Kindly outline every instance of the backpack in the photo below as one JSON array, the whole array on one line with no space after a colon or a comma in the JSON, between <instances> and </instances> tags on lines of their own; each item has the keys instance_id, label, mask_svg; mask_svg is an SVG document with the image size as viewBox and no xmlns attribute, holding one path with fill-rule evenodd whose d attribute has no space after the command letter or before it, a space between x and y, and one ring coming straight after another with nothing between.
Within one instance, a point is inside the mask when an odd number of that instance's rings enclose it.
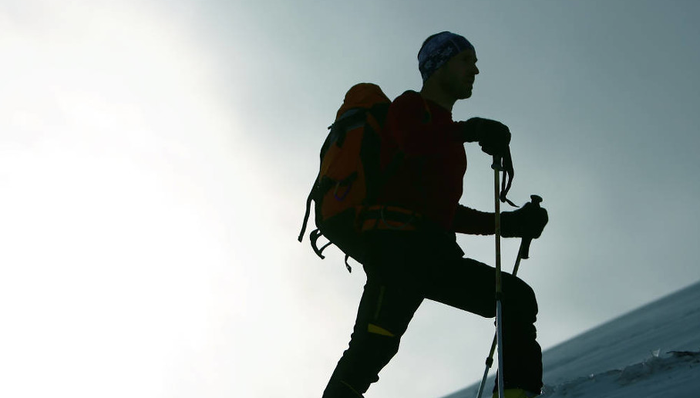
<instances>
[{"instance_id":1,"label":"backpack","mask_svg":"<svg viewBox=\"0 0 700 398\"><path fill-rule=\"evenodd\" d=\"M345 253L346 268L351 272L351 268L348 262L349 256L361 263L365 249L360 236L360 216L364 208L373 202L376 197L385 177L382 173L380 163L380 152L381 134L391 102L378 85L367 83L360 83L349 89L339 110L320 151L320 169L306 202L306 211L304 221L298 239L302 241L310 214L311 203L314 202L316 228L309 236L312 248L321 259L325 258L322 252L330 245L334 244ZM318 248L318 240L322 235L330 241L322 247Z\"/></svg>"}]
</instances>

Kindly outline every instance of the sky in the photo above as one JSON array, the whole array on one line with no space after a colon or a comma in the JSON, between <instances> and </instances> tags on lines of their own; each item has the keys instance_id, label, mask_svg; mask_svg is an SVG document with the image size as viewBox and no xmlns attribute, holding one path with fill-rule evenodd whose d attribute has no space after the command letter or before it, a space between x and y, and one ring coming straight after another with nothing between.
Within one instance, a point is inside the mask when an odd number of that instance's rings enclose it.
<instances>
[{"instance_id":1,"label":"sky","mask_svg":"<svg viewBox=\"0 0 700 398\"><path fill-rule=\"evenodd\" d=\"M318 170L318 151L347 89L357 82L377 82L391 98L420 85L416 54L425 37L445 29L465 35L476 47L480 70L471 99L455 104L455 121L477 116L499 120L510 127L516 174L510 198L520 204L539 193L551 222L520 267L520 276L536 290L540 311L537 325L540 344L546 349L639 306L700 280L695 251L700 233L700 215L693 207L700 194L698 144L700 90L697 16L700 8L696 1L572 1L568 2L394 1L174 1L1 1L0 7L0 311L0 395L10 397L300 397L319 396L347 343L365 278L358 264L349 276L337 251L320 261L306 242L297 243L306 197ZM493 321L430 302L423 303L402 341L401 350L365 396L440 397L480 379L493 331ZM468 144L469 166L462 203L485 211L493 210L490 158ZM493 238L461 236L459 241L468 256L493 265ZM503 247L504 269L511 269L519 241L510 239Z\"/></svg>"}]
</instances>

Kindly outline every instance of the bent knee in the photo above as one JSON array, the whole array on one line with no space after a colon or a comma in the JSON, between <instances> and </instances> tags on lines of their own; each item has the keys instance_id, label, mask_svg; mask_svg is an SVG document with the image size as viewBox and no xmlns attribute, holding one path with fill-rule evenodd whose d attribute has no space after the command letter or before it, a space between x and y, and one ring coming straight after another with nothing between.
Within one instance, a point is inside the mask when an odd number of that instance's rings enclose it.
<instances>
[{"instance_id":1,"label":"bent knee","mask_svg":"<svg viewBox=\"0 0 700 398\"><path fill-rule=\"evenodd\" d=\"M524 281L516 277L510 277L504 284L504 297L508 304L503 306L506 311L508 306L512 306L512 309L517 309L517 313L528 318L532 318L532 323L538 312L538 308L536 296L534 290Z\"/></svg>"}]
</instances>

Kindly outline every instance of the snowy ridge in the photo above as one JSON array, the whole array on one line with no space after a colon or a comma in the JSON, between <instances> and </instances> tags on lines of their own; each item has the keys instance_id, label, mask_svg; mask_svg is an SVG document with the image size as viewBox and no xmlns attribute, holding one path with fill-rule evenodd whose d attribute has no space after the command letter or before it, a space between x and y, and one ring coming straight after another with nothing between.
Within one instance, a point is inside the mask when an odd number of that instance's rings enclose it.
<instances>
[{"instance_id":1,"label":"snowy ridge","mask_svg":"<svg viewBox=\"0 0 700 398\"><path fill-rule=\"evenodd\" d=\"M700 282L688 287L613 320L547 350L543 353L544 383L542 398L580 397L585 398L648 398L665 397L700 398ZM478 387L478 380L474 385L449 395L444 398L475 398ZM493 385L493 375L488 380L484 397L489 396Z\"/></svg>"},{"instance_id":2,"label":"snowy ridge","mask_svg":"<svg viewBox=\"0 0 700 398\"><path fill-rule=\"evenodd\" d=\"M669 396L669 384L673 384L673 395L680 397L697 397L700 393L699 386L696 380L699 376L700 366L700 352L678 351L672 351L660 357L658 351L643 362L628 366L619 370L613 370L576 379L553 386L545 384L541 398L578 397L615 397L624 398L632 396L649 398Z\"/></svg>"}]
</instances>

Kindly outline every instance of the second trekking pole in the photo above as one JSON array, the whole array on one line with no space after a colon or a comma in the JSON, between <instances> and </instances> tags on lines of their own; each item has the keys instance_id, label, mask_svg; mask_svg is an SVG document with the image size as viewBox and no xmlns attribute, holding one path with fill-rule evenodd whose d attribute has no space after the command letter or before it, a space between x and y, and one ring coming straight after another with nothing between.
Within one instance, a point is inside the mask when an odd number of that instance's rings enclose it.
<instances>
[{"instance_id":1,"label":"second trekking pole","mask_svg":"<svg viewBox=\"0 0 700 398\"><path fill-rule=\"evenodd\" d=\"M493 357L497 344L497 333L493 339L489 354L486 360L486 364L483 376L477 393L476 398L481 398L484 390L489 371L493 364ZM523 238L517 255L512 275L516 276L519 269L520 261L529 258L529 249L532 239L530 238ZM539 207L539 203L542 203L542 198L537 195L531 195L531 203Z\"/></svg>"}]
</instances>

